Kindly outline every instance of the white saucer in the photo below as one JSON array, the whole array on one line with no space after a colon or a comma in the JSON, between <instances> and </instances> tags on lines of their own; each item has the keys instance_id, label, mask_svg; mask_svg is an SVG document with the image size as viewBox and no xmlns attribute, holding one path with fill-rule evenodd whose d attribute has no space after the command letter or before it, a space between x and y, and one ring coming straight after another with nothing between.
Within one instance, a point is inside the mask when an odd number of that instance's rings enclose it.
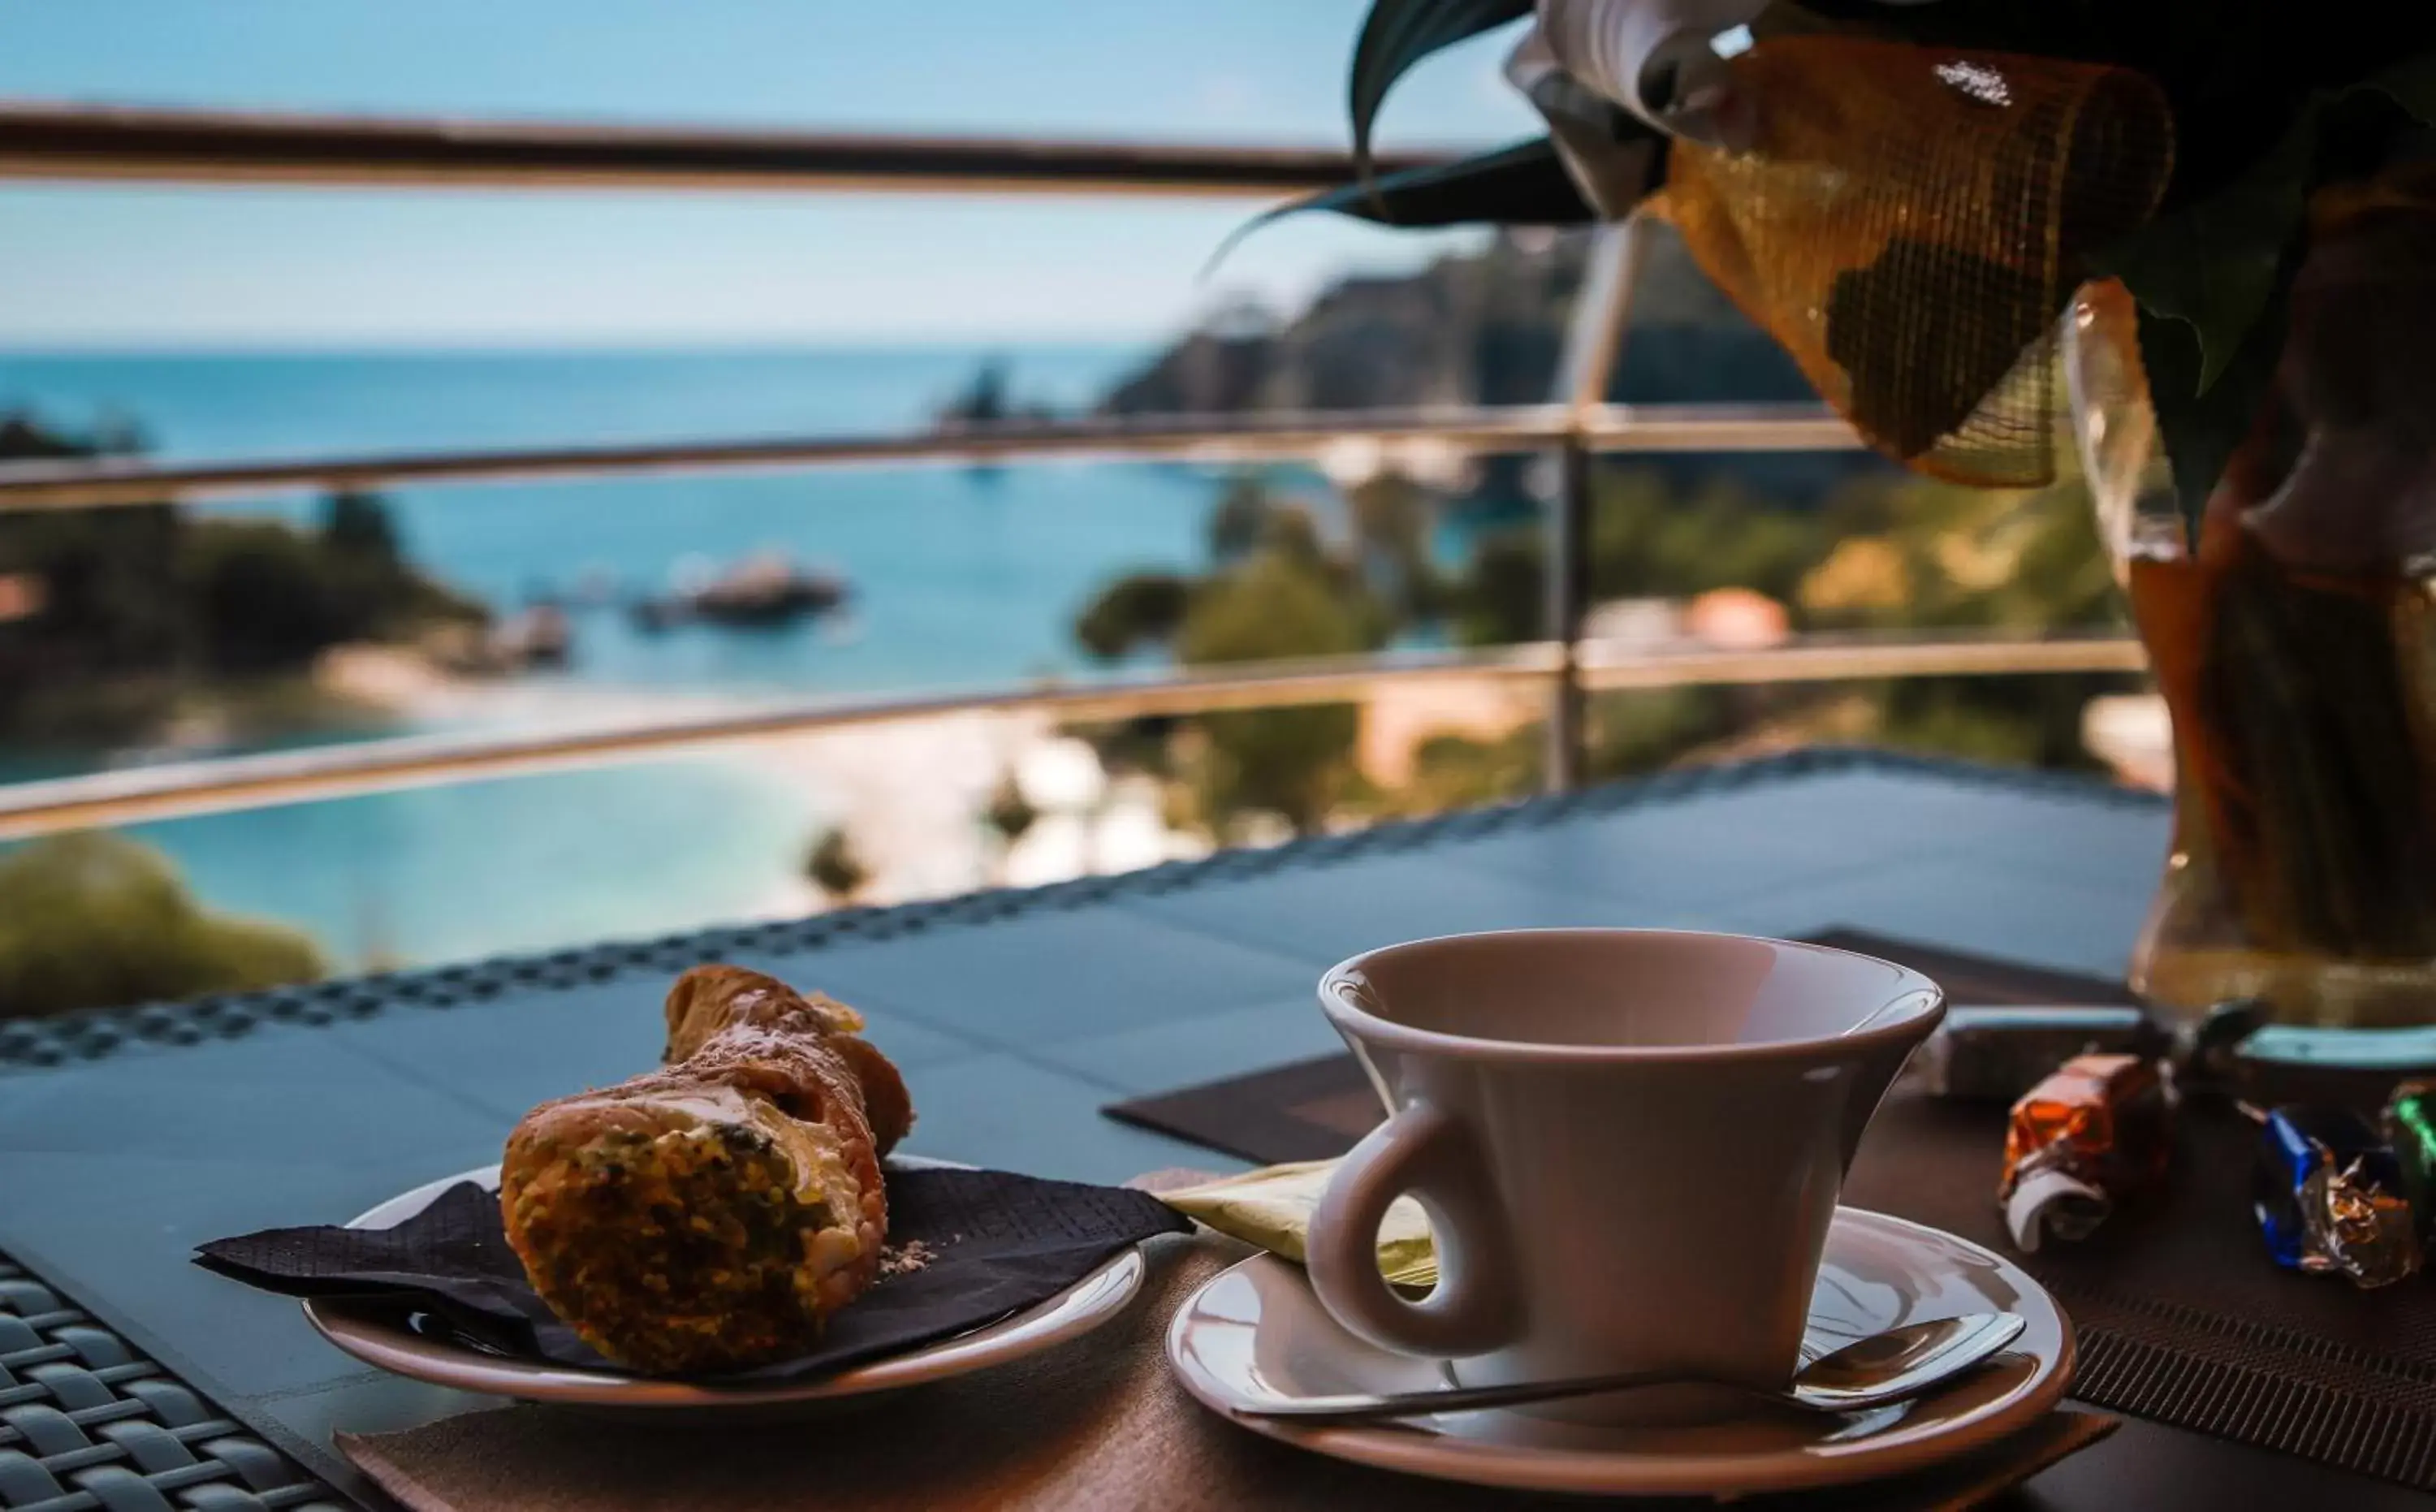
<instances>
[{"instance_id":1,"label":"white saucer","mask_svg":"<svg viewBox=\"0 0 2436 1512\"><path fill-rule=\"evenodd\" d=\"M1725 1495L1810 1487L1904 1473L1984 1445L2039 1418L2062 1399L2074 1364L2072 1328L2051 1296L2006 1259L1942 1232L1887 1216L1845 1208L1836 1216L1813 1299L1805 1359L1901 1323L1988 1311L2016 1312L2027 1324L2015 1348L1924 1399L1867 1414L1835 1416L1754 1406L1750 1416L1693 1427L1592 1427L1505 1410L1450 1414L1395 1423L1321 1427L1234 1415L1235 1406L1280 1395L1425 1390L1445 1383L1437 1364L1382 1351L1350 1336L1320 1307L1299 1266L1262 1254L1210 1279L1176 1312L1167 1335L1168 1360L1187 1389L1206 1405L1262 1434L1340 1458L1442 1479L1515 1488L1615 1495Z\"/></svg>"},{"instance_id":2,"label":"white saucer","mask_svg":"<svg viewBox=\"0 0 2436 1512\"><path fill-rule=\"evenodd\" d=\"M712 1386L512 1359L412 1330L396 1308L344 1299L307 1299L302 1304L307 1319L331 1344L372 1365L436 1384L512 1399L663 1416L702 1415L770 1416L818 1410L852 1399L954 1377L1029 1355L1094 1329L1123 1310L1141 1286L1147 1265L1138 1246L1115 1256L1058 1295L979 1330L816 1380L778 1384ZM403 1223L458 1184L471 1180L496 1190L500 1168L494 1165L437 1180L395 1196L350 1221L349 1228L385 1228ZM954 1164L897 1155L889 1165L911 1170Z\"/></svg>"}]
</instances>

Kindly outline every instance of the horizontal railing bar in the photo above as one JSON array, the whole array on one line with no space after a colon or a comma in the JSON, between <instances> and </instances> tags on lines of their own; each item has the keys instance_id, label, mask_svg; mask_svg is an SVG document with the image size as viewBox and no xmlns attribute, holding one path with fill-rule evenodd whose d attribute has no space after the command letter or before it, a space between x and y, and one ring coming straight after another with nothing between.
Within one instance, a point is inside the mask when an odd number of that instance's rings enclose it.
<instances>
[{"instance_id":1,"label":"horizontal railing bar","mask_svg":"<svg viewBox=\"0 0 2436 1512\"><path fill-rule=\"evenodd\" d=\"M1558 673L1562 651L1552 641L1488 650L1262 663L1218 671L1076 686L796 704L536 735L426 736L176 763L0 786L0 842L70 829L131 824L673 756L874 723L968 712L1039 712L1083 721L1358 702L1383 686L1446 679L1541 680ZM1934 674L2137 670L2144 665L2138 644L2126 638L1938 641L1817 640L1756 652L1629 652L1591 641L1582 648L1581 675L1592 688L1655 687L1771 681L1822 681Z\"/></svg>"},{"instance_id":2,"label":"horizontal railing bar","mask_svg":"<svg viewBox=\"0 0 2436 1512\"><path fill-rule=\"evenodd\" d=\"M1584 685L1601 690L1947 676L2145 671L2149 664L2142 644L2129 636L2096 635L1929 641L1824 638L1752 651L1623 652L1586 640L1579 655Z\"/></svg>"},{"instance_id":3,"label":"horizontal railing bar","mask_svg":"<svg viewBox=\"0 0 2436 1512\"><path fill-rule=\"evenodd\" d=\"M977 463L1082 457L1261 461L1305 457L1343 437L1526 445L1541 443L1563 423L1561 413L1553 408L1524 411L1454 411L1346 417L1097 419L1053 425L1017 423L894 434L304 458L157 466L133 459L0 467L0 509L63 507L150 501L171 495L192 497L421 482L480 482L671 471L748 471L875 463Z\"/></svg>"},{"instance_id":4,"label":"horizontal railing bar","mask_svg":"<svg viewBox=\"0 0 2436 1512\"><path fill-rule=\"evenodd\" d=\"M1441 652L1384 659L1368 655L1253 664L1241 669L1072 686L777 704L714 716L693 716L531 735L424 736L145 767L0 786L0 842L54 832L578 768L636 758L670 756L870 724L967 712L1045 712L1078 721L1355 702L1382 685L1441 678L1540 678L1550 674L1557 659L1554 647L1532 643L1483 651Z\"/></svg>"},{"instance_id":5,"label":"horizontal railing bar","mask_svg":"<svg viewBox=\"0 0 2436 1512\"><path fill-rule=\"evenodd\" d=\"M1218 462L1308 460L1344 443L1435 446L1470 454L1551 445L1578 430L1591 450L1649 452L1841 449L1859 444L1850 426L1817 406L1596 406L1575 421L1562 405L1423 410L1091 419L1055 424L980 425L898 434L442 452L409 452L166 464L132 458L0 465L0 512L126 505L163 500L372 487L401 483L475 483L662 472L787 470L843 465L990 463L1035 459L1123 459Z\"/></svg>"},{"instance_id":6,"label":"horizontal railing bar","mask_svg":"<svg viewBox=\"0 0 2436 1512\"><path fill-rule=\"evenodd\" d=\"M1138 142L933 137L524 121L342 117L23 102L0 105L0 178L315 185L966 193L1018 192L1279 196L1339 185L1352 178L1351 161L1342 149ZM1444 161L1439 153L1383 155L1389 170Z\"/></svg>"},{"instance_id":7,"label":"horizontal railing bar","mask_svg":"<svg viewBox=\"0 0 2436 1512\"><path fill-rule=\"evenodd\" d=\"M1605 453L1798 452L1856 450L1866 444L1850 424L1820 404L1600 405L1583 413L1578 433L1589 451Z\"/></svg>"}]
</instances>

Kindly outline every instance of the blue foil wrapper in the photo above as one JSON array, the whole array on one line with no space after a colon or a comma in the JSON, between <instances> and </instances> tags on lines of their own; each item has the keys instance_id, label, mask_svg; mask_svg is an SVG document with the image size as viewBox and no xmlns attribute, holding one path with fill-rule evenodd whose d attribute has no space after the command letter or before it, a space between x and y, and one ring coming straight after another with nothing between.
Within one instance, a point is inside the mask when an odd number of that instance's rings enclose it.
<instances>
[{"instance_id":1,"label":"blue foil wrapper","mask_svg":"<svg viewBox=\"0 0 2436 1512\"><path fill-rule=\"evenodd\" d=\"M2368 1121L2345 1109L2286 1105L2262 1115L2253 1173L2253 1210L2271 1257L2280 1265L2302 1271L2337 1273L2364 1288L2392 1284L2416 1272L2421 1259L2415 1222L2395 1156Z\"/></svg>"}]
</instances>

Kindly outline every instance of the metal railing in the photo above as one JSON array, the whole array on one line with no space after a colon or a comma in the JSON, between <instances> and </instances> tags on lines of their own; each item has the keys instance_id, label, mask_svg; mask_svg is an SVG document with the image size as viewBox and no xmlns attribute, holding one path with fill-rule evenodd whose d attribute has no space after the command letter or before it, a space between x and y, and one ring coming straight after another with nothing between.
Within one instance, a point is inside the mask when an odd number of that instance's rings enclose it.
<instances>
[{"instance_id":1,"label":"metal railing","mask_svg":"<svg viewBox=\"0 0 2436 1512\"><path fill-rule=\"evenodd\" d=\"M1557 405L1492 407L1396 413L1211 415L972 426L894 434L318 457L168 464L122 458L0 465L0 512L99 507L182 498L237 497L409 483L483 483L659 472L776 471L844 465L955 465L1055 460L1125 460L1208 463L1307 461L1347 443L1436 446L1472 454L1539 450L1573 442L1589 453L1825 451L1857 446L1849 426L1815 405L1643 406L1601 405L1578 410Z\"/></svg>"},{"instance_id":2,"label":"metal railing","mask_svg":"<svg viewBox=\"0 0 2436 1512\"><path fill-rule=\"evenodd\" d=\"M1336 186L1351 177L1350 160L1340 150L1177 144L958 138L517 121L392 119L15 102L0 104L0 179L465 188L948 193L1159 194L1275 198ZM1441 154L1382 154L1386 172L1443 161Z\"/></svg>"},{"instance_id":3,"label":"metal railing","mask_svg":"<svg viewBox=\"0 0 2436 1512\"><path fill-rule=\"evenodd\" d=\"M2146 665L2138 643L2114 637L1914 641L1830 638L1756 651L1629 651L1542 641L1469 652L1256 663L1220 671L996 690L767 704L731 712L557 729L539 735L426 736L142 767L96 774L0 785L0 842L55 832L664 757L896 721L970 712L1037 712L1083 721L1361 702L1383 688L1440 682L1545 682L1587 691L1697 686L1819 683L1938 675L2134 671Z\"/></svg>"},{"instance_id":4,"label":"metal railing","mask_svg":"<svg viewBox=\"0 0 2436 1512\"><path fill-rule=\"evenodd\" d=\"M1759 651L1628 652L1585 640L1592 459L1607 453L1849 450L1859 443L1842 422L1817 406L1617 406L1604 398L1627 327L1643 228L1627 224L1597 235L1548 405L1389 413L1208 416L948 427L903 434L295 458L182 465L117 458L0 466L0 512L100 508L151 501L422 482L462 483L639 473L1117 458L1204 462L1310 460L1345 445L1425 446L1470 454L1550 450L1558 466L1551 510L1546 640L1490 651L1268 663L1179 675L956 693L792 703L544 733L408 738L250 756L204 759L0 787L0 839L671 755L881 721L976 710L1034 710L1083 721L1360 701L1387 686L1448 679L1545 682L1549 686L1547 780L1561 789L1580 779L1585 695L1598 689L1906 677L2137 670L2146 664L2136 642L2117 637L1805 641ZM1276 149L825 136L490 123L368 121L0 105L0 178L528 187L1242 194L1279 195L1342 182L1350 169L1343 154Z\"/></svg>"}]
</instances>

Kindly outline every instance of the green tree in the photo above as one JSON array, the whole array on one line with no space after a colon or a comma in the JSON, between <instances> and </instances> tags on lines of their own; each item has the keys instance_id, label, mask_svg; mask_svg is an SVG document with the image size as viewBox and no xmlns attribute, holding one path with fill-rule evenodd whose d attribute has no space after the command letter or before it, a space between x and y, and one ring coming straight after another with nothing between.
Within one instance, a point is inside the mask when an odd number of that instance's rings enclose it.
<instances>
[{"instance_id":1,"label":"green tree","mask_svg":"<svg viewBox=\"0 0 2436 1512\"><path fill-rule=\"evenodd\" d=\"M176 510L165 502L108 509L0 513L0 573L28 575L40 584L44 608L36 616L0 630L0 706L44 680L78 682L130 671L162 669L175 662L182 646L179 598L163 587L175 580L183 523ZM25 413L0 414L0 461L79 460L102 455L102 443L44 426Z\"/></svg>"},{"instance_id":2,"label":"green tree","mask_svg":"<svg viewBox=\"0 0 2436 1512\"><path fill-rule=\"evenodd\" d=\"M375 495L353 492L326 500L318 530L304 531L277 522L193 517L168 502L88 510L0 514L0 575L30 579L41 609L0 625L0 737L83 743L146 738L192 694L222 697L235 690L219 679L277 677L300 671L321 652L342 640L401 638L437 623L482 619L484 610L419 573L404 559L387 504ZM14 414L0 418L0 460L91 457L125 441L72 436Z\"/></svg>"},{"instance_id":3,"label":"green tree","mask_svg":"<svg viewBox=\"0 0 2436 1512\"><path fill-rule=\"evenodd\" d=\"M1591 579L1594 597L1690 596L1728 586L1747 587L1788 602L1827 545L1826 526L1817 511L1794 508L1755 495L1731 473L1714 474L1690 492L1679 491L1662 471L1629 466L1602 469L1595 486L1592 529Z\"/></svg>"},{"instance_id":4,"label":"green tree","mask_svg":"<svg viewBox=\"0 0 2436 1512\"><path fill-rule=\"evenodd\" d=\"M826 828L816 839L806 857L805 873L832 903L852 902L867 884L871 875L845 828L842 826Z\"/></svg>"},{"instance_id":5,"label":"green tree","mask_svg":"<svg viewBox=\"0 0 2436 1512\"><path fill-rule=\"evenodd\" d=\"M1317 565L1293 552L1270 547L1212 581L1195 596L1177 639L1178 655L1189 666L1204 666L1363 651L1377 644L1377 617ZM1358 711L1348 704L1210 714L1199 721L1209 745L1204 808L1221 827L1232 817L1255 810L1278 813L1301 832L1316 829L1351 776L1351 755L1358 733Z\"/></svg>"},{"instance_id":6,"label":"green tree","mask_svg":"<svg viewBox=\"0 0 2436 1512\"><path fill-rule=\"evenodd\" d=\"M341 556L396 572L405 561L389 506L379 495L351 489L328 496L322 503L321 533L329 549Z\"/></svg>"},{"instance_id":7,"label":"green tree","mask_svg":"<svg viewBox=\"0 0 2436 1512\"><path fill-rule=\"evenodd\" d=\"M1436 515L1433 497L1423 487L1400 474L1383 473L1347 490L1346 498L1366 579L1400 618L1418 619L1435 618L1439 607L1440 589L1431 548Z\"/></svg>"},{"instance_id":8,"label":"green tree","mask_svg":"<svg viewBox=\"0 0 2436 1512\"><path fill-rule=\"evenodd\" d=\"M1024 793L1012 771L1001 775L985 807L983 816L986 823L1009 844L1016 843L1035 826L1039 817L1039 810Z\"/></svg>"},{"instance_id":9,"label":"green tree","mask_svg":"<svg viewBox=\"0 0 2436 1512\"><path fill-rule=\"evenodd\" d=\"M1429 814L1509 801L1533 793L1542 787L1546 739L1544 726L1534 721L1493 740L1449 733L1425 737L1415 750L1410 779L1393 800L1394 810L1410 814Z\"/></svg>"},{"instance_id":10,"label":"green tree","mask_svg":"<svg viewBox=\"0 0 2436 1512\"><path fill-rule=\"evenodd\" d=\"M1483 538L1475 547L1468 570L1451 595L1454 636L1463 644L1476 646L1498 645L1540 639L1546 633L1544 557L1540 531L1530 530L1506 530Z\"/></svg>"},{"instance_id":11,"label":"green tree","mask_svg":"<svg viewBox=\"0 0 2436 1512\"><path fill-rule=\"evenodd\" d=\"M186 555L194 616L201 632L200 642L214 669L234 674L300 669L322 649L366 632L374 606L342 592L325 576L326 565L315 542L280 523L268 521L216 521L193 535Z\"/></svg>"},{"instance_id":12,"label":"green tree","mask_svg":"<svg viewBox=\"0 0 2436 1512\"><path fill-rule=\"evenodd\" d=\"M1830 503L1837 547L1799 587L1810 619L1827 628L1879 631L1940 629L1967 634L2102 629L2122 624L2122 607L2083 488L2075 478L2030 493L1976 490L1898 475L1853 484ZM1876 706L1875 739L1993 761L2068 767L2092 764L2081 736L2081 712L2091 697L2136 686L2134 679L2108 673L2034 677L1965 677L1900 680L1863 689ZM1853 569L1861 562L1875 572L1877 591L1864 591L1871 571Z\"/></svg>"},{"instance_id":13,"label":"green tree","mask_svg":"<svg viewBox=\"0 0 2436 1512\"><path fill-rule=\"evenodd\" d=\"M325 974L325 961L309 938L287 928L209 913L197 903L170 862L157 851L121 836L94 832L50 837L0 856L0 1017L26 1017L311 981Z\"/></svg>"},{"instance_id":14,"label":"green tree","mask_svg":"<svg viewBox=\"0 0 2436 1512\"><path fill-rule=\"evenodd\" d=\"M1789 603L1831 543L1831 524L1816 510L1773 501L1752 492L1731 474L1714 475L1688 492L1678 489L1667 474L1650 467L1601 468L1593 484L1590 571L1592 598L1685 598L1721 587L1747 587ZM1545 633L1543 530L1531 527L1501 532L1483 541L1450 598L1457 637L1469 644L1497 644L1540 638Z\"/></svg>"},{"instance_id":15,"label":"green tree","mask_svg":"<svg viewBox=\"0 0 2436 1512\"><path fill-rule=\"evenodd\" d=\"M1192 585L1180 576L1160 572L1142 572L1122 576L1104 588L1076 619L1073 634L1090 655L1104 661L1117 661L1142 648L1170 644L1183 624Z\"/></svg>"},{"instance_id":16,"label":"green tree","mask_svg":"<svg viewBox=\"0 0 2436 1512\"><path fill-rule=\"evenodd\" d=\"M1276 507L1266 481L1255 473L1239 473L1228 478L1211 513L1208 528L1208 556L1212 563L1222 565L1233 564L1257 549L1267 536Z\"/></svg>"},{"instance_id":17,"label":"green tree","mask_svg":"<svg viewBox=\"0 0 2436 1512\"><path fill-rule=\"evenodd\" d=\"M1698 746L1728 735L1733 726L1732 689L1699 686L1652 688L1599 694L1590 700L1585 742L1585 767L1592 777L1604 778L1633 774L1666 766Z\"/></svg>"}]
</instances>

